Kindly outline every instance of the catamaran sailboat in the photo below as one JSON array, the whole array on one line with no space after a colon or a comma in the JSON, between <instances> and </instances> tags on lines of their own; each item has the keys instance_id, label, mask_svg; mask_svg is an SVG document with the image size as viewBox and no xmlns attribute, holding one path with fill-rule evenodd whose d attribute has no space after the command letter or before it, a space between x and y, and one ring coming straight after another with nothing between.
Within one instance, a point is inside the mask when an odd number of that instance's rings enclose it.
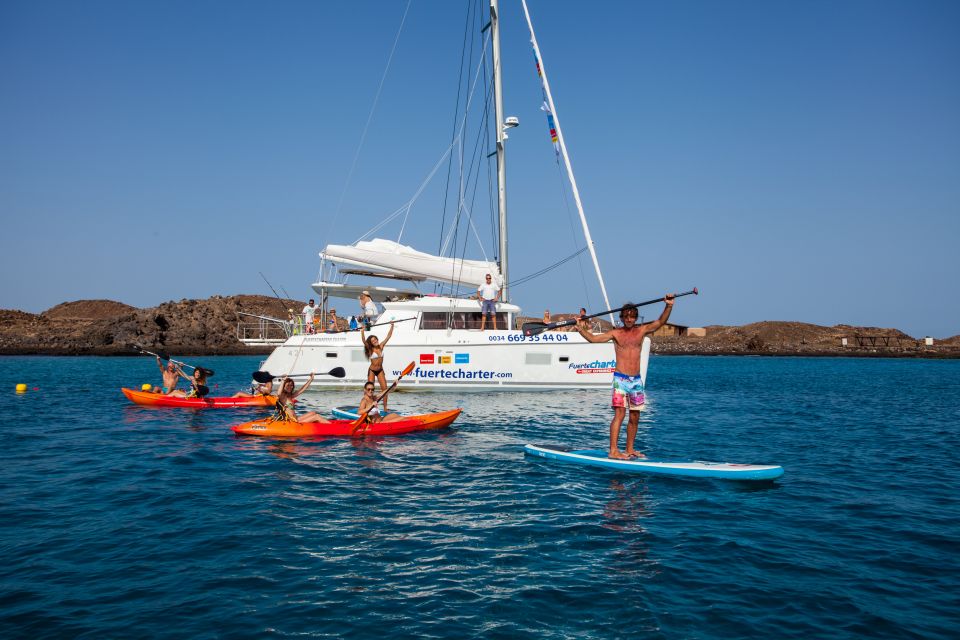
<instances>
[{"instance_id":1,"label":"catamaran sailboat","mask_svg":"<svg viewBox=\"0 0 960 640\"><path fill-rule=\"evenodd\" d=\"M481 29L492 58L492 102L494 123L497 185L497 208L499 215L499 260L468 260L453 254L429 255L395 241L379 238L358 241L351 245L327 245L321 253L320 279L312 285L326 311L330 298L345 298L355 302L361 293L366 293L383 308L370 331L383 341L392 325L394 330L385 353L387 379L396 378L407 363L416 362L415 370L404 379L404 391L439 391L540 390L608 388L615 363L612 344L591 344L575 332L550 331L525 337L517 323L521 309L510 301L507 253L505 142L507 130L519 124L516 118L504 118L501 84L499 12L497 0L490 0L489 22ZM291 373L302 379L301 373L343 367L347 374L342 378L318 376L311 388L355 388L367 381L368 363L358 331L292 335L268 357L261 368L274 373ZM572 192L606 307L610 306L578 192L527 7L522 2L544 95L543 105L558 158L562 156ZM501 288L495 324L489 322L481 332L480 304L475 291L489 273ZM441 287L440 293L427 291L428 286ZM465 198L461 187L461 213Z\"/></svg>"}]
</instances>

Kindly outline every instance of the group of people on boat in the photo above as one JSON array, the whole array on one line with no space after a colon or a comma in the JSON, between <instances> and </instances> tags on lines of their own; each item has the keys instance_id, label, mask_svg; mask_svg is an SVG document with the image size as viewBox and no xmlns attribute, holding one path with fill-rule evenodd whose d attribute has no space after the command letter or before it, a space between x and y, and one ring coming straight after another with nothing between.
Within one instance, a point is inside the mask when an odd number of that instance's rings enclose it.
<instances>
[{"instance_id":1,"label":"group of people on boat","mask_svg":"<svg viewBox=\"0 0 960 640\"><path fill-rule=\"evenodd\" d=\"M363 327L369 330L375 317L379 314L376 304L368 291L363 291L359 297L361 313L357 315L352 315L347 319L339 318L335 309L331 309L326 314L326 332L336 332L346 330L353 331ZM310 334L317 333L322 331L319 326L321 322L318 312L320 308L316 306L314 299L310 299L298 315L293 309L288 309L288 322L291 326L295 334L301 332Z\"/></svg>"},{"instance_id":2,"label":"group of people on boat","mask_svg":"<svg viewBox=\"0 0 960 640\"><path fill-rule=\"evenodd\" d=\"M651 323L638 323L639 311L636 305L627 302L620 310L621 325L603 333L594 333L586 321L585 309L580 308L580 319L576 324L576 331L590 343L613 342L616 362L612 385L612 406L614 414L610 424L609 458L618 459L644 458L643 454L635 450L640 411L645 403L644 386L640 373L642 344L645 337L663 326L669 318L675 301L675 294L666 294L663 299L665 306L659 318ZM370 361L359 407L359 415L365 415L368 422L388 422L401 419L398 414L389 412L387 408L388 389L384 368L384 350L395 329L391 321L389 331L382 341L375 335L367 335L363 326L359 328L365 356ZM154 387L154 392L180 397L203 397L208 391L206 386L207 369L196 367L192 375L185 374L181 366L170 359L165 366L157 356L157 362L163 377L163 388ZM296 409L298 399L310 386L315 376L312 372L306 381L298 390L292 378L282 377L276 405L277 409L276 419L300 422L331 422L313 410L298 416ZM499 296L499 288L489 283L492 279L489 273L486 277L488 285L478 289L484 323L488 314L493 317L493 326L496 330L495 303ZM233 397L273 394L273 380L250 389L252 393L240 392ZM628 413L626 448L621 453L618 443L621 426ZM190 381L190 391L184 391L176 388L180 378ZM383 393L378 397L373 393L378 382ZM365 291L360 301L363 306L365 296L369 301L369 295ZM550 318L545 314L544 321Z\"/></svg>"}]
</instances>

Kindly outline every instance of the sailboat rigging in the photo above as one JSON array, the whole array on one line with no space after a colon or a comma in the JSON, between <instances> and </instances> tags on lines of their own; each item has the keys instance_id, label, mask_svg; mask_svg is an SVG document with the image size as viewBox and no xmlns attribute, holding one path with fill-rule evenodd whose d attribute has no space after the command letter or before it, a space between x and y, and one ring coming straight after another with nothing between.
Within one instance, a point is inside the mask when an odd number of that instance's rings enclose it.
<instances>
[{"instance_id":1,"label":"sailboat rigging","mask_svg":"<svg viewBox=\"0 0 960 640\"><path fill-rule=\"evenodd\" d=\"M398 240L371 237L386 221L350 245L328 244L321 252L321 277L312 285L323 301L330 297L354 298L364 291L384 307L376 322L407 321L396 325L390 345L390 360L417 362L405 390L535 390L607 387L609 374L616 364L610 343L592 344L573 332L550 332L526 337L516 324L521 309L512 302L508 240L506 151L507 131L520 124L518 119L504 114L498 0L489 0L489 21L483 28L482 63L472 72L462 118L458 117L452 141L414 196L387 219L404 216ZM464 177L467 112L475 97L488 50L490 55L493 144L496 167L497 260L464 258L455 241L461 221L466 221L463 248L471 231L478 239ZM345 378L315 381L314 387L358 387L368 380L366 360L358 334L340 332L290 336L264 363L263 368L273 371L301 371L338 365L346 368ZM422 252L401 242L413 205L444 162L458 162L461 176L456 187L456 214L436 256ZM595 250L526 3L522 1L551 132L564 163L583 228L586 246L557 265L585 251L590 253L605 303L610 306ZM483 331L478 300L465 298L489 275L500 285L500 300L496 310L496 330ZM428 294L420 289L427 282L440 287L441 294ZM485 84L483 110L489 114ZM376 284L385 278L390 284Z\"/></svg>"}]
</instances>

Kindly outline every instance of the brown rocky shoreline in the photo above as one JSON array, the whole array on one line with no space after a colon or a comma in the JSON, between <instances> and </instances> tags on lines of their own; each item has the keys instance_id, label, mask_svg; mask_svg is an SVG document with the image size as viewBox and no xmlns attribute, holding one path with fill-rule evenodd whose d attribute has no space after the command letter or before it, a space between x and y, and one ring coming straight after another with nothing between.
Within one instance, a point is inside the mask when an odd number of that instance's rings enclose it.
<instances>
[{"instance_id":1,"label":"brown rocky shoreline","mask_svg":"<svg viewBox=\"0 0 960 640\"><path fill-rule=\"evenodd\" d=\"M87 300L63 303L38 314L14 310L0 310L0 355L133 355L133 344L181 355L260 355L270 353L271 347L248 347L237 339L238 312L285 318L288 308L301 309L304 301L285 300L257 295L236 295L165 302L155 307L138 308L110 300ZM934 340L931 346L897 329L840 325L829 327L797 322L767 321L740 326L708 326L704 337L655 336L653 352L674 355L742 355L960 358L960 336ZM571 314L554 314L553 321L568 318ZM521 318L520 322L540 318Z\"/></svg>"}]
</instances>

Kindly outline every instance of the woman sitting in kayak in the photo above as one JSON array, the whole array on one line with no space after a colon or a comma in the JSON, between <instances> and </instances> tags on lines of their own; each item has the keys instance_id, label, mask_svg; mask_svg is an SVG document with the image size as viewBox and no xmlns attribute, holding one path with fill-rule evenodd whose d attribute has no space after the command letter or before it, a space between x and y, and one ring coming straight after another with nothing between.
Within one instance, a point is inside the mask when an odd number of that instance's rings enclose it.
<instances>
[{"instance_id":1,"label":"woman sitting in kayak","mask_svg":"<svg viewBox=\"0 0 960 640\"><path fill-rule=\"evenodd\" d=\"M392 335L394 328L394 323L390 321L390 328L387 335L381 343L376 335L365 336L363 327L360 328L360 337L364 344L364 352L370 363L367 374L368 382L371 383L378 379L381 390L385 392L388 386L384 372L383 363L383 350ZM385 394L383 398L383 406L385 412L387 409L387 398Z\"/></svg>"},{"instance_id":2,"label":"woman sitting in kayak","mask_svg":"<svg viewBox=\"0 0 960 640\"><path fill-rule=\"evenodd\" d=\"M241 391L231 396L235 398L246 397L250 397L271 396L273 389L273 380L268 381L268 382L251 386L251 392L249 393Z\"/></svg>"},{"instance_id":3,"label":"woman sitting in kayak","mask_svg":"<svg viewBox=\"0 0 960 640\"><path fill-rule=\"evenodd\" d=\"M176 388L168 394L173 397L192 398L201 398L205 396L209 393L209 389L206 385L207 377L207 371L201 367L195 368L192 376L187 376L179 366L177 370L178 375L190 382L191 387L189 392L185 392Z\"/></svg>"},{"instance_id":4,"label":"woman sitting in kayak","mask_svg":"<svg viewBox=\"0 0 960 640\"><path fill-rule=\"evenodd\" d=\"M277 397L275 420L305 423L314 422L325 423L329 421L317 413L312 411L300 416L296 415L295 405L299 396L308 389L314 378L314 373L311 373L308 379L299 390L295 390L295 384L293 380L289 378L284 378L281 384L281 389Z\"/></svg>"},{"instance_id":5,"label":"woman sitting in kayak","mask_svg":"<svg viewBox=\"0 0 960 640\"><path fill-rule=\"evenodd\" d=\"M386 408L384 405L384 416L380 411L377 405L377 400L374 395L374 384L371 380L364 384L364 394L360 402L359 409L359 414L363 416L366 411L365 421L369 423L390 422L402 419L400 415L393 413L386 414Z\"/></svg>"}]
</instances>

